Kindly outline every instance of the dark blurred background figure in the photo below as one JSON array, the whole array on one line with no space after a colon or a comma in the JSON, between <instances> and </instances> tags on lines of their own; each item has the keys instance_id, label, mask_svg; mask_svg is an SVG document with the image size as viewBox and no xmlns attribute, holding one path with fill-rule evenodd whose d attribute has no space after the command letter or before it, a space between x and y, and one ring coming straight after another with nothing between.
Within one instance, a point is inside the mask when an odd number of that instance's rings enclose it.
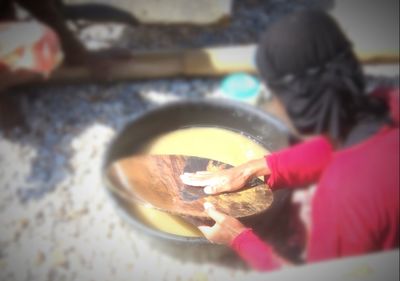
<instances>
[{"instance_id":1,"label":"dark blurred background figure","mask_svg":"<svg viewBox=\"0 0 400 281\"><path fill-rule=\"evenodd\" d=\"M65 54L65 63L72 65L90 64L103 57L103 52L96 53L92 51L88 51L85 47L76 37L67 25L67 20L77 20L82 19L90 21L103 22L118 22L133 25L137 24L135 18L125 11L109 6L101 4L84 4L66 5L60 0L45 0L41 1L27 0L0 0L0 21L13 21L17 20L16 15L16 8L15 4L19 5L31 14L34 18L53 29L58 36L61 43L62 49ZM107 56L111 53L106 52Z\"/></svg>"},{"instance_id":2,"label":"dark blurred background figure","mask_svg":"<svg viewBox=\"0 0 400 281\"><path fill-rule=\"evenodd\" d=\"M62 63L71 66L82 66L90 68L94 75L106 75L108 67L117 60L125 58L131 54L127 51L113 50L89 51L67 26L67 20L107 21L119 22L134 25L138 22L128 13L110 6L95 4L86 4L66 5L60 0L45 0L41 1L27 0L0 0L0 40L1 44L0 55L0 127L8 129L23 124L23 119L14 97L8 95L4 91L10 87L25 82L37 80L48 76ZM17 16L17 4L32 15L35 20L20 21Z\"/></svg>"},{"instance_id":3,"label":"dark blurred background figure","mask_svg":"<svg viewBox=\"0 0 400 281\"><path fill-rule=\"evenodd\" d=\"M5 22L0 22L0 88L0 127L7 130L17 126L23 125L23 120L21 112L15 97L6 91L10 87L23 83L42 79L47 77L62 63L63 55L58 37L53 30L44 25L37 22L12 22L9 21Z\"/></svg>"}]
</instances>

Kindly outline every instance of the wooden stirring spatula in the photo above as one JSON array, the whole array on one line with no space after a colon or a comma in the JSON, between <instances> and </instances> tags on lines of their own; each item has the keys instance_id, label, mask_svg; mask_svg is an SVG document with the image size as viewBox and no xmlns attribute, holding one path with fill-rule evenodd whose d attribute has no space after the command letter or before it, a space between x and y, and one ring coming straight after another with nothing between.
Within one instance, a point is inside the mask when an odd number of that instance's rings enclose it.
<instances>
[{"instance_id":1,"label":"wooden stirring spatula","mask_svg":"<svg viewBox=\"0 0 400 281\"><path fill-rule=\"evenodd\" d=\"M219 169L225 169L233 166L221 162L209 159L189 156L173 155L139 155L122 159L115 162L108 167L107 175L111 183L112 190L125 199L167 212L185 217L190 217L194 219L207 219L208 217L203 208L203 203L208 202L212 203L216 209L224 213L237 218L246 217L264 211L271 205L273 198L271 191L264 182L257 178L250 181L246 187L237 192L227 193L216 195L208 195L203 192L203 188L185 185L180 178L183 173L201 171L215 171Z\"/></svg>"}]
</instances>

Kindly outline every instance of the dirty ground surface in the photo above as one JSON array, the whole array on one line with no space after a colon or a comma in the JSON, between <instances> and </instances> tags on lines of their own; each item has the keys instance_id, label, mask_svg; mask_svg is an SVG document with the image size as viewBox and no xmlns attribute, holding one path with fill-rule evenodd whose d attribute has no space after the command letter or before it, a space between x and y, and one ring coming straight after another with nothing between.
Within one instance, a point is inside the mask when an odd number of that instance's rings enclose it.
<instances>
[{"instance_id":1,"label":"dirty ground surface","mask_svg":"<svg viewBox=\"0 0 400 281\"><path fill-rule=\"evenodd\" d=\"M11 91L21 105L26 121L26 128L13 130L10 134L0 130L0 280L133 280L225 280L254 280L256 274L245 267L235 255L225 249L213 249L193 246L159 245L129 225L119 216L105 193L100 170L105 150L113 137L130 119L148 109L171 101L196 97L207 98L214 95L221 80L217 79L177 79L116 83L108 85L90 84L50 86L30 89L22 88ZM280 231L269 233L268 238L276 241L283 254L301 257L301 249L295 244L302 241L301 233L290 238L283 232L294 231L296 224L287 219L291 212L289 208L276 223ZM370 88L380 84L395 85L399 79L370 79ZM307 203L311 195L307 193L293 198Z\"/></svg>"},{"instance_id":2,"label":"dirty ground surface","mask_svg":"<svg viewBox=\"0 0 400 281\"><path fill-rule=\"evenodd\" d=\"M116 83L108 85L92 84L50 86L38 88L25 88L9 90L9 94L15 96L22 107L26 128L6 133L0 130L0 280L150 280L239 280L244 281L259 278L258 274L250 270L231 252L223 248L208 249L192 246L160 245L127 224L117 213L104 191L100 169L105 150L113 137L130 119L150 108L175 100L197 97L206 98L215 94L220 79L175 79ZM114 43L120 46L135 49L197 47L228 42L242 43L253 42L261 29L248 28L273 19L273 13L270 17L256 16L253 20L233 21L232 33L222 29L215 33L196 34L196 27L184 27L177 33L171 27L143 29L132 33L131 39ZM288 2L295 2L301 5L319 1L265 1L265 7L275 7L275 17L291 8ZM370 79L370 87L379 84L398 84L398 77L391 79ZM292 229L293 225L284 224L284 218L279 223L284 230ZM295 198L305 201L309 200L310 194L304 194ZM147 38L143 35L151 29L155 29ZM247 0L247 4L262 2ZM258 16L262 10L252 12ZM251 13L245 9L240 13ZM277 247L286 248L278 243Z\"/></svg>"}]
</instances>

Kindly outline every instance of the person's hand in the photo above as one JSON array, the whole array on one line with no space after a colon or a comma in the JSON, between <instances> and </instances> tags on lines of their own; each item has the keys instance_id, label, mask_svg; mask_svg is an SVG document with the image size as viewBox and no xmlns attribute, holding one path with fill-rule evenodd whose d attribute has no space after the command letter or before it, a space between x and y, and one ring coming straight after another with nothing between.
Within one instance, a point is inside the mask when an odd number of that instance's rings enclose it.
<instances>
[{"instance_id":1,"label":"person's hand","mask_svg":"<svg viewBox=\"0 0 400 281\"><path fill-rule=\"evenodd\" d=\"M208 226L199 226L198 228L209 241L213 243L226 245L230 245L235 238L237 236L243 231L247 229L241 222L234 218L217 211L211 203L208 202L204 203L204 208L209 216L216 222L212 227Z\"/></svg>"},{"instance_id":2,"label":"person's hand","mask_svg":"<svg viewBox=\"0 0 400 281\"><path fill-rule=\"evenodd\" d=\"M230 192L235 191L239 189L244 186L249 179L250 175L248 171L239 167L236 167L215 172L201 171L194 173L186 173L180 176L183 183L187 185L195 186L204 187L204 193L209 194L215 194L223 192Z\"/></svg>"},{"instance_id":3,"label":"person's hand","mask_svg":"<svg viewBox=\"0 0 400 281\"><path fill-rule=\"evenodd\" d=\"M238 190L244 186L251 178L269 174L269 169L263 157L262 159L257 160L253 160L236 167L215 172L201 171L194 173L185 173L180 176L183 183L187 185L204 187L204 193L209 194L216 194L224 192L230 192Z\"/></svg>"}]
</instances>

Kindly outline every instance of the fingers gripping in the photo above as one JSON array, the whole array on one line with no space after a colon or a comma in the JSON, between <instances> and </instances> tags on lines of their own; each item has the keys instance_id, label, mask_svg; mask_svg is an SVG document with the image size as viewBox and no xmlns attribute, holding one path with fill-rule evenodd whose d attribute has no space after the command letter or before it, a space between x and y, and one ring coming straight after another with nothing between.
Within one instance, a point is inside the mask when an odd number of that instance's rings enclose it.
<instances>
[{"instance_id":1,"label":"fingers gripping","mask_svg":"<svg viewBox=\"0 0 400 281\"><path fill-rule=\"evenodd\" d=\"M208 240L214 243L216 243L215 239L217 235L220 228L220 224L225 220L225 215L215 210L214 206L210 203L209 202L205 202L204 204L204 208L209 216L216 222L213 226L200 226L198 227L199 229Z\"/></svg>"},{"instance_id":2,"label":"fingers gripping","mask_svg":"<svg viewBox=\"0 0 400 281\"><path fill-rule=\"evenodd\" d=\"M224 214L216 210L212 204L208 202L205 202L204 205L204 207L208 215L218 224L222 224L225 220L227 216Z\"/></svg>"},{"instance_id":3,"label":"fingers gripping","mask_svg":"<svg viewBox=\"0 0 400 281\"><path fill-rule=\"evenodd\" d=\"M214 220L215 220L215 224L211 227L207 226L199 226L200 231L202 232L207 239L213 243L224 244L228 245L245 227L241 223L235 219L224 214L216 210L211 203L204 203L204 207L208 215Z\"/></svg>"}]
</instances>

